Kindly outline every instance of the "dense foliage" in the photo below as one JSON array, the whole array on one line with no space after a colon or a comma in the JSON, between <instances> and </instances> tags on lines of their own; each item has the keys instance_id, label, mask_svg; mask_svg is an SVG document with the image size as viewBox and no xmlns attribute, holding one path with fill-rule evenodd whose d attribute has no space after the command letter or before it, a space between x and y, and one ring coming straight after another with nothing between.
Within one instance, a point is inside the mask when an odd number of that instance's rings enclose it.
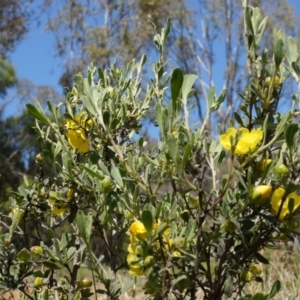
<instances>
[{"instance_id":1,"label":"dense foliage","mask_svg":"<svg viewBox=\"0 0 300 300\"><path fill-rule=\"evenodd\" d=\"M29 299L85 299L94 294L106 294L108 299L117 299L126 292L134 295L136 277L145 276L143 292L152 299L202 299L217 300L227 296L236 299L271 299L281 288L278 280L268 293L244 294L245 286L251 281L262 282L261 272L268 260L264 256L264 248L277 248L281 239L290 239L297 233L300 198L298 194L299 154L297 150L299 127L296 118L299 112L299 95L294 95L287 114L283 115L278 110L278 103L282 101L281 90L286 79L291 75L299 86L300 79L299 56L295 41L279 30L274 33L273 55L260 48L267 22L258 8L244 6L244 32L247 54L248 84L240 95L242 100L239 111L233 111L233 116L217 136L208 130L208 123L211 116L219 111L226 97L226 89L217 97L213 86L209 89L204 120L200 125L190 125L194 106L190 102L198 76L184 73L181 68L170 69L164 51L171 24L170 18L161 33L155 32L154 41L158 54L158 61L152 64L153 75L149 80L142 72L146 59L146 55L119 68L114 63L107 69L90 65L86 76L80 73L74 76L74 83L64 102L57 105L48 102L48 114L39 103L27 105L27 110L36 120L35 128L42 151L36 157L38 172L32 181L24 176L24 182L11 197L11 212L1 216L0 260L3 267L0 271L0 286L3 290L18 289ZM146 138L139 134L153 102L157 129L157 144L148 148ZM31 245L18 250L17 244L22 239L32 241ZM100 255L95 246L99 241L105 250ZM81 277L81 270L89 270L91 278Z\"/></svg>"}]
</instances>

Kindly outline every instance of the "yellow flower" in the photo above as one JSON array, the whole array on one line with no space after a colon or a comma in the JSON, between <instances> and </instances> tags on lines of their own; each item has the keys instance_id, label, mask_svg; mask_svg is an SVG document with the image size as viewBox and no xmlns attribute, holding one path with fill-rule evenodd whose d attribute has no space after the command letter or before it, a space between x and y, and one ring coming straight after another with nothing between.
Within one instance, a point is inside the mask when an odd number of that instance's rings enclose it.
<instances>
[{"instance_id":1,"label":"yellow flower","mask_svg":"<svg viewBox=\"0 0 300 300\"><path fill-rule=\"evenodd\" d=\"M294 203L293 212L297 210L299 208L300 204L300 196L294 192L290 194L289 194L284 201L279 217L280 220L282 220L290 213L288 205L289 201L289 199L294 199ZM285 189L284 188L280 187L276 189L272 195L271 201L272 213L276 215L278 215L278 213L282 203L282 199L285 193Z\"/></svg>"},{"instance_id":2,"label":"yellow flower","mask_svg":"<svg viewBox=\"0 0 300 300\"><path fill-rule=\"evenodd\" d=\"M254 203L259 205L264 204L269 197L270 197L272 190L272 186L268 185L259 185L254 188L252 193L251 200Z\"/></svg>"},{"instance_id":3,"label":"yellow flower","mask_svg":"<svg viewBox=\"0 0 300 300\"><path fill-rule=\"evenodd\" d=\"M258 163L257 161L256 168L257 170L261 172L262 172L272 163L272 159L264 159L260 160Z\"/></svg>"},{"instance_id":4,"label":"yellow flower","mask_svg":"<svg viewBox=\"0 0 300 300\"><path fill-rule=\"evenodd\" d=\"M82 112L81 113L75 116L75 121L70 119L67 119L65 124L66 132L67 139L70 145L80 153L85 153L89 151L89 143L85 132L90 130L93 124L93 123L92 119L88 119L88 116Z\"/></svg>"},{"instance_id":5,"label":"yellow flower","mask_svg":"<svg viewBox=\"0 0 300 300\"><path fill-rule=\"evenodd\" d=\"M138 255L141 256L143 255L143 251L142 247L137 243L140 241L136 240L135 241L131 241L131 243L129 244L127 249L130 254Z\"/></svg>"},{"instance_id":6,"label":"yellow flower","mask_svg":"<svg viewBox=\"0 0 300 300\"><path fill-rule=\"evenodd\" d=\"M257 148L258 143L262 140L263 136L263 132L261 128L255 129L249 132L250 131L246 128L241 128L238 130L232 127L231 127L227 129L226 133L220 136L220 142L223 148L227 150L232 150L232 147L231 138L233 139L237 138L237 142L234 149L234 154L238 155L239 156L244 155L250 152L254 152Z\"/></svg>"},{"instance_id":7,"label":"yellow flower","mask_svg":"<svg viewBox=\"0 0 300 300\"><path fill-rule=\"evenodd\" d=\"M55 206L51 208L51 212L55 215L59 216L65 213L66 209L67 208L64 208Z\"/></svg>"},{"instance_id":8,"label":"yellow flower","mask_svg":"<svg viewBox=\"0 0 300 300\"><path fill-rule=\"evenodd\" d=\"M48 202L51 207L51 212L56 215L59 216L65 213L69 206L69 204L65 202L57 200L50 198L49 197Z\"/></svg>"},{"instance_id":9,"label":"yellow flower","mask_svg":"<svg viewBox=\"0 0 300 300\"><path fill-rule=\"evenodd\" d=\"M140 276L144 275L147 271L147 268L143 267L140 263L141 261L138 257L133 254L129 253L127 256L127 262L129 266L129 274L136 276Z\"/></svg>"},{"instance_id":10,"label":"yellow flower","mask_svg":"<svg viewBox=\"0 0 300 300\"><path fill-rule=\"evenodd\" d=\"M180 255L182 254L178 251L177 250L173 251L172 255L176 257L182 256Z\"/></svg>"},{"instance_id":11,"label":"yellow flower","mask_svg":"<svg viewBox=\"0 0 300 300\"><path fill-rule=\"evenodd\" d=\"M148 234L142 222L137 220L131 224L131 225L128 231L129 231L133 238L133 240L136 236L139 240L143 240L147 238L148 236Z\"/></svg>"}]
</instances>

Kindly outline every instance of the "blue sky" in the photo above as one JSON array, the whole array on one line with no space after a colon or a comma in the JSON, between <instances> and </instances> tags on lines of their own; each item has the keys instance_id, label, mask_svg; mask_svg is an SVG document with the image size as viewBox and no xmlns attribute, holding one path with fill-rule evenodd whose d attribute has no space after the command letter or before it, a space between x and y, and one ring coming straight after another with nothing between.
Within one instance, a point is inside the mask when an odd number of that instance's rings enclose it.
<instances>
[{"instance_id":1,"label":"blue sky","mask_svg":"<svg viewBox=\"0 0 300 300\"><path fill-rule=\"evenodd\" d=\"M11 56L12 63L16 69L19 78L26 78L28 79L37 85L48 85L52 86L60 93L62 93L62 89L58 83L60 75L62 74L63 66L60 58L56 58L54 52L54 38L52 34L44 32L43 28L35 26L31 27L29 32L22 42L17 47L16 51ZM290 0L299 15L300 15L300 0Z\"/></svg>"}]
</instances>

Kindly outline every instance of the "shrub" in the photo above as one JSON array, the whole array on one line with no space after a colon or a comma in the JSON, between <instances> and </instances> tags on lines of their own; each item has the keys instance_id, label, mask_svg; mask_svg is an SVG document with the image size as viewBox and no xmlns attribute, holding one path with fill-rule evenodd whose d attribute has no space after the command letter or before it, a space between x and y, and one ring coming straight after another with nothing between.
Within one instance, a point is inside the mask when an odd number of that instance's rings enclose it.
<instances>
[{"instance_id":1,"label":"shrub","mask_svg":"<svg viewBox=\"0 0 300 300\"><path fill-rule=\"evenodd\" d=\"M298 113L299 97L294 95L288 114L282 115L278 110L282 86L288 76L293 76L299 85L300 80L299 57L294 40L278 30L274 36L274 55L269 57L267 50L258 50L266 24L266 18L262 19L258 8L245 7L245 34L249 82L241 96L240 112L233 112L234 119L222 129L219 136L207 131L209 119L220 107L226 96L226 89L217 97L214 88L210 89L206 106L206 121L198 126L191 127L192 107L189 100L193 93L193 86L197 78L192 74L184 74L178 67L168 72L167 61L162 54L171 23L169 19L165 29L155 35L154 41L159 53L159 61L153 64L153 79L142 78L146 56L119 69L114 65L105 71L90 64L87 75L77 74L74 78L74 86L65 99L65 114L60 113L62 104L54 106L48 101L49 117L39 104L27 104L28 112L35 117L42 152L37 158L41 171L32 182L24 178L24 184L12 197L12 210L7 219L12 220L1 235L0 258L3 266L0 272L1 287L5 289L19 289L31 299L49 299L53 295L62 299L83 299L95 294L106 294L109 299L116 299L127 291L134 290L136 276L146 277L143 287L145 293L154 299L195 299L197 291L202 290L204 299L222 299L223 295L237 299L271 299L278 291L281 285L277 280L268 294L243 295L243 289L247 283L254 280L262 283L261 272L268 260L262 255L266 247L277 248L282 237L290 238L299 226L295 221L300 205L300 198L298 194L299 158L298 150L299 126L294 120ZM156 145L148 147L146 138L137 134L145 124L144 120L153 105L155 121L159 130ZM36 243L30 250L15 250L14 241L25 236L33 236ZM80 278L83 267L89 270L92 278ZM34 231L26 232L26 225L30 222ZM51 172L43 172L46 163L50 165ZM33 287L33 292L28 291L28 285ZM101 244L102 252L95 246ZM121 278L124 273L132 275Z\"/></svg>"}]
</instances>

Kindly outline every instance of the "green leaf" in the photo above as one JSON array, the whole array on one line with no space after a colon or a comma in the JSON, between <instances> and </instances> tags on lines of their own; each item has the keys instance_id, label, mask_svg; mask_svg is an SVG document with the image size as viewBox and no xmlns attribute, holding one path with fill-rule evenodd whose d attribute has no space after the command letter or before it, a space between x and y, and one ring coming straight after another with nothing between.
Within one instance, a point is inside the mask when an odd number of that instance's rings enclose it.
<instances>
[{"instance_id":1,"label":"green leaf","mask_svg":"<svg viewBox=\"0 0 300 300\"><path fill-rule=\"evenodd\" d=\"M70 247L69 249L68 247L67 254L67 258L68 262L71 261L74 256L76 252L76 248L74 247Z\"/></svg>"},{"instance_id":2,"label":"green leaf","mask_svg":"<svg viewBox=\"0 0 300 300\"><path fill-rule=\"evenodd\" d=\"M186 74L188 75L184 75L182 86L182 98L184 103L186 103L188 96L191 90L194 83L198 76L197 76L193 74Z\"/></svg>"},{"instance_id":3,"label":"green leaf","mask_svg":"<svg viewBox=\"0 0 300 300\"><path fill-rule=\"evenodd\" d=\"M275 65L277 69L278 69L284 57L284 43L282 39L278 39L275 44L274 49L274 55Z\"/></svg>"},{"instance_id":4,"label":"green leaf","mask_svg":"<svg viewBox=\"0 0 300 300\"><path fill-rule=\"evenodd\" d=\"M121 295L122 295L128 291L135 283L135 280L133 279L126 279L126 280L123 286L121 291Z\"/></svg>"},{"instance_id":5,"label":"green leaf","mask_svg":"<svg viewBox=\"0 0 300 300\"><path fill-rule=\"evenodd\" d=\"M102 161L103 160L99 160L98 163L99 166L104 175L106 175L110 177L110 173L106 166L105 165Z\"/></svg>"},{"instance_id":6,"label":"green leaf","mask_svg":"<svg viewBox=\"0 0 300 300\"><path fill-rule=\"evenodd\" d=\"M239 114L236 112L234 112L234 117L238 124L240 124L243 128L244 126L243 121Z\"/></svg>"},{"instance_id":7,"label":"green leaf","mask_svg":"<svg viewBox=\"0 0 300 300\"><path fill-rule=\"evenodd\" d=\"M247 6L245 9L245 15L244 13L245 19L245 26L252 34L253 36L254 34L254 32L252 22L252 17L253 9L251 7Z\"/></svg>"},{"instance_id":8,"label":"green leaf","mask_svg":"<svg viewBox=\"0 0 300 300\"><path fill-rule=\"evenodd\" d=\"M159 103L157 103L155 107L156 121L158 125L162 130L163 128L163 119L162 121L163 116L162 109L162 105Z\"/></svg>"},{"instance_id":9,"label":"green leaf","mask_svg":"<svg viewBox=\"0 0 300 300\"><path fill-rule=\"evenodd\" d=\"M109 111L105 111L103 114L103 120L105 125L109 128L110 128L110 113Z\"/></svg>"},{"instance_id":10,"label":"green leaf","mask_svg":"<svg viewBox=\"0 0 300 300\"><path fill-rule=\"evenodd\" d=\"M54 110L52 105L50 101L47 101L47 105L50 112L54 115Z\"/></svg>"},{"instance_id":11,"label":"green leaf","mask_svg":"<svg viewBox=\"0 0 300 300\"><path fill-rule=\"evenodd\" d=\"M140 68L144 65L147 60L147 56L145 54L143 55L142 56L140 60Z\"/></svg>"},{"instance_id":12,"label":"green leaf","mask_svg":"<svg viewBox=\"0 0 300 300\"><path fill-rule=\"evenodd\" d=\"M37 270L33 272L33 276L36 277L44 277L44 273L40 270Z\"/></svg>"},{"instance_id":13,"label":"green leaf","mask_svg":"<svg viewBox=\"0 0 300 300\"><path fill-rule=\"evenodd\" d=\"M178 99L183 82L183 74L181 69L179 68L177 68L173 70L171 77L171 82L170 80L171 88L171 93L172 105L173 111L176 111L177 106L178 102Z\"/></svg>"},{"instance_id":14,"label":"green leaf","mask_svg":"<svg viewBox=\"0 0 300 300\"><path fill-rule=\"evenodd\" d=\"M81 74L76 74L73 79L74 83L75 86L79 95L83 95L84 93L84 87L83 78Z\"/></svg>"},{"instance_id":15,"label":"green leaf","mask_svg":"<svg viewBox=\"0 0 300 300\"><path fill-rule=\"evenodd\" d=\"M147 162L157 167L159 166L159 164L157 160L156 159L154 160L149 157L146 153L143 153L143 156Z\"/></svg>"},{"instance_id":16,"label":"green leaf","mask_svg":"<svg viewBox=\"0 0 300 300\"><path fill-rule=\"evenodd\" d=\"M281 134L284 129L285 126L287 122L290 117L290 114L289 113L287 114L281 118L281 119L276 128L276 129L275 133L277 137Z\"/></svg>"},{"instance_id":17,"label":"green leaf","mask_svg":"<svg viewBox=\"0 0 300 300\"><path fill-rule=\"evenodd\" d=\"M233 292L233 284L232 277L230 276L228 276L224 284L224 292L227 297L231 297Z\"/></svg>"},{"instance_id":18,"label":"green leaf","mask_svg":"<svg viewBox=\"0 0 300 300\"><path fill-rule=\"evenodd\" d=\"M293 214L294 208L294 206L295 202L293 198L290 198L288 202L288 207L290 215L292 212Z\"/></svg>"},{"instance_id":19,"label":"green leaf","mask_svg":"<svg viewBox=\"0 0 300 300\"><path fill-rule=\"evenodd\" d=\"M30 104L26 104L26 107L29 114L38 120L43 122L49 125L50 125L50 121L43 111L40 105L36 101L36 106L39 106L40 109L37 109L34 105Z\"/></svg>"},{"instance_id":20,"label":"green leaf","mask_svg":"<svg viewBox=\"0 0 300 300\"><path fill-rule=\"evenodd\" d=\"M211 107L212 107L215 101L215 91L216 91L215 87L210 87L208 93L208 110L211 111Z\"/></svg>"},{"instance_id":21,"label":"green leaf","mask_svg":"<svg viewBox=\"0 0 300 300\"><path fill-rule=\"evenodd\" d=\"M259 253L255 253L254 255L258 261L262 263L263 264L269 264L269 261L264 257L260 254Z\"/></svg>"},{"instance_id":22,"label":"green leaf","mask_svg":"<svg viewBox=\"0 0 300 300\"><path fill-rule=\"evenodd\" d=\"M296 74L299 79L300 77L300 69L298 65L294 60L291 65L292 67L292 68Z\"/></svg>"},{"instance_id":23,"label":"green leaf","mask_svg":"<svg viewBox=\"0 0 300 300\"><path fill-rule=\"evenodd\" d=\"M266 300L267 298L269 296L262 293L257 293L250 299L253 300Z\"/></svg>"},{"instance_id":24,"label":"green leaf","mask_svg":"<svg viewBox=\"0 0 300 300\"><path fill-rule=\"evenodd\" d=\"M290 124L289 124L286 130L285 135L286 145L287 143L288 148L293 149L295 145L295 138L299 130L299 128L298 124L292 123Z\"/></svg>"},{"instance_id":25,"label":"green leaf","mask_svg":"<svg viewBox=\"0 0 300 300\"><path fill-rule=\"evenodd\" d=\"M81 165L83 169L84 169L94 178L96 178L100 180L102 180L106 177L104 175L97 172L93 170L87 166L85 165Z\"/></svg>"},{"instance_id":26,"label":"green leaf","mask_svg":"<svg viewBox=\"0 0 300 300\"><path fill-rule=\"evenodd\" d=\"M226 151L225 150L221 150L220 154L218 158L217 165L220 166L223 161L223 160L226 156Z\"/></svg>"},{"instance_id":27,"label":"green leaf","mask_svg":"<svg viewBox=\"0 0 300 300\"><path fill-rule=\"evenodd\" d=\"M111 171L111 175L119 186L120 187L122 188L123 186L123 182L119 169L115 166L114 166Z\"/></svg>"},{"instance_id":28,"label":"green leaf","mask_svg":"<svg viewBox=\"0 0 300 300\"><path fill-rule=\"evenodd\" d=\"M47 268L54 270L62 269L63 267L59 264L55 262L49 261L42 261L39 263L41 263Z\"/></svg>"},{"instance_id":29,"label":"green leaf","mask_svg":"<svg viewBox=\"0 0 300 300\"><path fill-rule=\"evenodd\" d=\"M65 172L70 176L72 177L73 176L72 173L72 164L71 159L68 154L67 152L63 151L62 154L62 163L64 168L64 172Z\"/></svg>"},{"instance_id":30,"label":"green leaf","mask_svg":"<svg viewBox=\"0 0 300 300\"><path fill-rule=\"evenodd\" d=\"M178 150L177 139L172 135L171 134L168 138L168 152L175 163L177 162L177 161L176 157L177 159Z\"/></svg>"},{"instance_id":31,"label":"green leaf","mask_svg":"<svg viewBox=\"0 0 300 300\"><path fill-rule=\"evenodd\" d=\"M24 261L24 262L28 261L31 257L31 253L25 248L24 248L18 252L17 257L20 261Z\"/></svg>"},{"instance_id":32,"label":"green leaf","mask_svg":"<svg viewBox=\"0 0 300 300\"><path fill-rule=\"evenodd\" d=\"M139 185L136 185L135 190L133 196L132 202L135 206L137 202L138 201L140 193L140 190Z\"/></svg>"},{"instance_id":33,"label":"green leaf","mask_svg":"<svg viewBox=\"0 0 300 300\"><path fill-rule=\"evenodd\" d=\"M261 18L261 13L259 8L257 7L255 7L254 9L253 7L252 23L255 37L257 34L257 33L259 26Z\"/></svg>"},{"instance_id":34,"label":"green leaf","mask_svg":"<svg viewBox=\"0 0 300 300\"><path fill-rule=\"evenodd\" d=\"M262 38L265 31L267 25L268 17L266 16L260 23L257 34L256 39L256 43L259 44L260 44L261 38Z\"/></svg>"},{"instance_id":35,"label":"green leaf","mask_svg":"<svg viewBox=\"0 0 300 300\"><path fill-rule=\"evenodd\" d=\"M297 45L295 41L292 37L288 37L287 40L287 46L289 54L290 61L294 62L297 61L298 57Z\"/></svg>"},{"instance_id":36,"label":"green leaf","mask_svg":"<svg viewBox=\"0 0 300 300\"><path fill-rule=\"evenodd\" d=\"M57 142L55 147L54 150L54 157L56 157L60 152L62 148L62 146L60 142Z\"/></svg>"},{"instance_id":37,"label":"green leaf","mask_svg":"<svg viewBox=\"0 0 300 300\"><path fill-rule=\"evenodd\" d=\"M82 102L84 106L92 115L97 116L97 113L91 100L91 98L85 95L82 95L81 98Z\"/></svg>"},{"instance_id":38,"label":"green leaf","mask_svg":"<svg viewBox=\"0 0 300 300\"><path fill-rule=\"evenodd\" d=\"M178 284L180 281L187 281L187 279L188 279L186 275L181 275L177 277L172 283L174 285Z\"/></svg>"},{"instance_id":39,"label":"green leaf","mask_svg":"<svg viewBox=\"0 0 300 300\"><path fill-rule=\"evenodd\" d=\"M47 231L47 235L49 239L53 239L54 237L54 233L52 229L48 228Z\"/></svg>"},{"instance_id":40,"label":"green leaf","mask_svg":"<svg viewBox=\"0 0 300 300\"><path fill-rule=\"evenodd\" d=\"M86 245L89 245L90 243L90 235L91 237L93 219L92 215L88 214L89 215L85 215L83 211L80 210L77 212L76 219L78 230L80 235L84 241Z\"/></svg>"},{"instance_id":41,"label":"green leaf","mask_svg":"<svg viewBox=\"0 0 300 300\"><path fill-rule=\"evenodd\" d=\"M192 146L189 142L185 147L182 161L181 168L183 174L186 165L190 157L190 155L192 148Z\"/></svg>"},{"instance_id":42,"label":"green leaf","mask_svg":"<svg viewBox=\"0 0 300 300\"><path fill-rule=\"evenodd\" d=\"M143 210L142 215L142 222L146 229L148 233L151 233L153 229L153 226L154 220L152 212L149 210Z\"/></svg>"},{"instance_id":43,"label":"green leaf","mask_svg":"<svg viewBox=\"0 0 300 300\"><path fill-rule=\"evenodd\" d=\"M227 89L223 89L220 95L217 99L215 99L213 104L210 108L210 112L212 112L218 110L220 106L224 101L226 97L227 91Z\"/></svg>"},{"instance_id":44,"label":"green leaf","mask_svg":"<svg viewBox=\"0 0 300 300\"><path fill-rule=\"evenodd\" d=\"M101 85L101 86L105 87L106 84L105 79L104 73L102 68L100 67L96 70L98 71L98 75Z\"/></svg>"},{"instance_id":45,"label":"green leaf","mask_svg":"<svg viewBox=\"0 0 300 300\"><path fill-rule=\"evenodd\" d=\"M164 46L166 41L166 39L170 31L172 20L172 19L170 16L167 20L166 26L164 30L163 28L162 41L162 46Z\"/></svg>"},{"instance_id":46,"label":"green leaf","mask_svg":"<svg viewBox=\"0 0 300 300\"><path fill-rule=\"evenodd\" d=\"M96 292L98 294L107 294L107 290L99 289L97 289Z\"/></svg>"},{"instance_id":47,"label":"green leaf","mask_svg":"<svg viewBox=\"0 0 300 300\"><path fill-rule=\"evenodd\" d=\"M279 280L278 280L276 281L275 281L273 285L269 294L270 295L270 299L274 297L279 292L281 288L281 284Z\"/></svg>"}]
</instances>

